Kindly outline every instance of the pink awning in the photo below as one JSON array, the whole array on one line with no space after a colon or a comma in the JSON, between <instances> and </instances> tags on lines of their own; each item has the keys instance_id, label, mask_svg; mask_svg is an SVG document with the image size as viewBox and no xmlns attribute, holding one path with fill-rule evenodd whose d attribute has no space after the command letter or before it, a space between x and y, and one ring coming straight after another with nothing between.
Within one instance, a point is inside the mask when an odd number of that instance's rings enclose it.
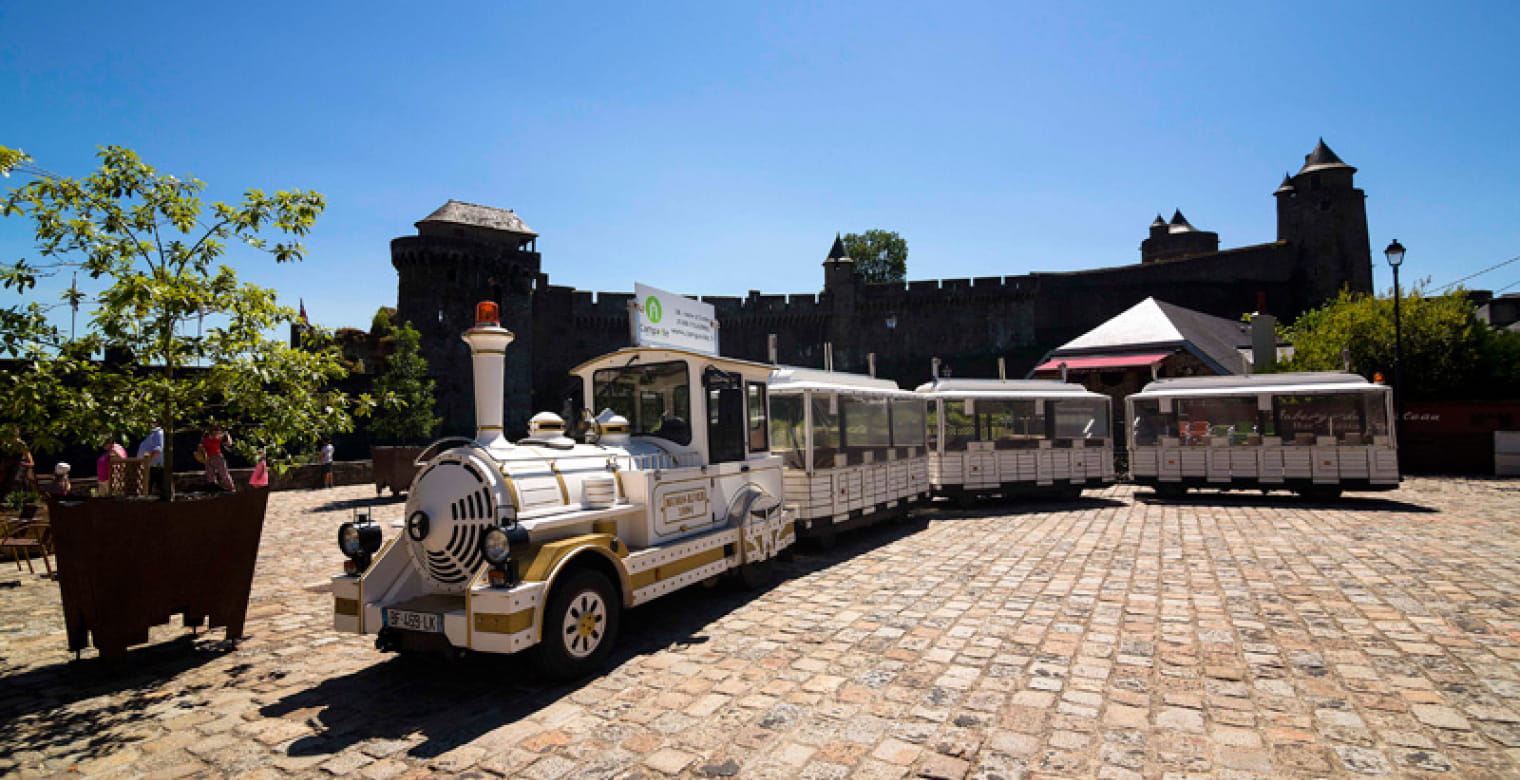
<instances>
[{"instance_id":1,"label":"pink awning","mask_svg":"<svg viewBox=\"0 0 1520 780\"><path fill-rule=\"evenodd\" d=\"M1059 372L1063 362L1069 370L1086 370L1134 368L1147 367L1173 354L1172 352L1157 353L1055 358L1037 367L1035 372Z\"/></svg>"}]
</instances>

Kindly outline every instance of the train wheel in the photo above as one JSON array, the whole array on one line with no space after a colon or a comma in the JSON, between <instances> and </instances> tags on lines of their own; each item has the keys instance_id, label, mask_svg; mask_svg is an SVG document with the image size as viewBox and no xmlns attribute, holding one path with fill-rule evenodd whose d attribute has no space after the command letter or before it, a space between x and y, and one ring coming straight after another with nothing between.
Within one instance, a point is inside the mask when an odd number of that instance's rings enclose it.
<instances>
[{"instance_id":1,"label":"train wheel","mask_svg":"<svg viewBox=\"0 0 1520 780\"><path fill-rule=\"evenodd\" d=\"M1154 492L1158 497L1167 498L1179 498L1185 495L1187 488L1181 484L1175 483L1168 483L1162 482L1154 485Z\"/></svg>"},{"instance_id":2,"label":"train wheel","mask_svg":"<svg viewBox=\"0 0 1520 780\"><path fill-rule=\"evenodd\" d=\"M551 592L544 616L542 641L533 648L535 664L548 676L558 679L568 679L583 676L599 670L609 656L618 632L621 605L610 582L600 573L586 568L569 573Z\"/></svg>"},{"instance_id":3,"label":"train wheel","mask_svg":"<svg viewBox=\"0 0 1520 780\"><path fill-rule=\"evenodd\" d=\"M762 589L770 585L774 578L775 568L775 558L769 558L764 560L743 564L737 568L737 580L742 588L748 590L757 590Z\"/></svg>"}]
</instances>

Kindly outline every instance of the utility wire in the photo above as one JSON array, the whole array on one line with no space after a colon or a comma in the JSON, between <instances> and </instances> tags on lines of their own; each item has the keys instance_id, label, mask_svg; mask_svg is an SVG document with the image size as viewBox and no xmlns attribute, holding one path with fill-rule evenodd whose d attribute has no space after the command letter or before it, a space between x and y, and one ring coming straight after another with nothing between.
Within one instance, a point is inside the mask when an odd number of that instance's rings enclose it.
<instances>
[{"instance_id":1,"label":"utility wire","mask_svg":"<svg viewBox=\"0 0 1520 780\"><path fill-rule=\"evenodd\" d=\"M1520 261L1520 255L1507 260L1464 277L1446 285L1436 288L1436 292L1440 292L1446 290L1471 279L1515 262Z\"/></svg>"}]
</instances>

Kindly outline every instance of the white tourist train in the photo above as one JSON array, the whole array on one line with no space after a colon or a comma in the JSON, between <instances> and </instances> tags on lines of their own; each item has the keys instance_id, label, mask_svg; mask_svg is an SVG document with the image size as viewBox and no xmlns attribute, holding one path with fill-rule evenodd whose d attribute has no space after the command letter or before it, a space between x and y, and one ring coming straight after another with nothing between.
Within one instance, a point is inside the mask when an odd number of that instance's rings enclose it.
<instances>
[{"instance_id":1,"label":"white tourist train","mask_svg":"<svg viewBox=\"0 0 1520 780\"><path fill-rule=\"evenodd\" d=\"M782 458L786 502L797 510L797 534L831 544L836 533L906 513L909 508L931 498L926 437L926 406L924 397L901 389L889 380L848 373L783 366L770 376L771 449Z\"/></svg>"},{"instance_id":2,"label":"white tourist train","mask_svg":"<svg viewBox=\"0 0 1520 780\"><path fill-rule=\"evenodd\" d=\"M1395 435L1389 423L1394 414L1391 389L1352 373L1323 372L1159 379L1126 400L1131 481L1154 487L1160 495L1180 495L1189 488L1289 489L1314 498L1335 498L1344 490L1392 490L1400 481Z\"/></svg>"},{"instance_id":3,"label":"white tourist train","mask_svg":"<svg viewBox=\"0 0 1520 780\"><path fill-rule=\"evenodd\" d=\"M930 480L935 493L960 500L981 496L1050 493L1069 498L1079 496L1082 490L1113 484L1115 478L1111 399L1075 384L1049 380L962 379L939 378L916 388L928 401L928 437Z\"/></svg>"},{"instance_id":4,"label":"white tourist train","mask_svg":"<svg viewBox=\"0 0 1520 780\"><path fill-rule=\"evenodd\" d=\"M574 368L594 409L602 409L583 444L566 437L562 419L547 413L534 416L527 440L508 442L502 428L503 361L512 334L499 325L495 303L477 305L476 324L462 336L472 350L477 436L438 442L424 452L406 503L404 528L388 541L371 519L343 524L338 533L346 571L332 579L336 630L375 635L379 650L509 653L531 649L543 672L565 678L594 670L608 658L623 609L732 571L752 586L768 580L774 557L794 542L794 511L782 505L782 463L768 448L767 385L772 366L677 349L633 346Z\"/></svg>"}]
</instances>

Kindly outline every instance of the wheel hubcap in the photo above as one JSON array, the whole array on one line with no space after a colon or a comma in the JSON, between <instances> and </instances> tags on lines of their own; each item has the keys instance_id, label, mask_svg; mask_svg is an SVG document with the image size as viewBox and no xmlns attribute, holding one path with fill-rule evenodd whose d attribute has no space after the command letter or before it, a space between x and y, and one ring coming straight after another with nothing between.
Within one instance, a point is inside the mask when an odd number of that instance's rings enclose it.
<instances>
[{"instance_id":1,"label":"wheel hubcap","mask_svg":"<svg viewBox=\"0 0 1520 780\"><path fill-rule=\"evenodd\" d=\"M606 606L600 595L590 590L576 596L572 601L565 615L563 625L563 637L567 652L572 656L578 658L587 657L597 649L605 635L607 612Z\"/></svg>"}]
</instances>

